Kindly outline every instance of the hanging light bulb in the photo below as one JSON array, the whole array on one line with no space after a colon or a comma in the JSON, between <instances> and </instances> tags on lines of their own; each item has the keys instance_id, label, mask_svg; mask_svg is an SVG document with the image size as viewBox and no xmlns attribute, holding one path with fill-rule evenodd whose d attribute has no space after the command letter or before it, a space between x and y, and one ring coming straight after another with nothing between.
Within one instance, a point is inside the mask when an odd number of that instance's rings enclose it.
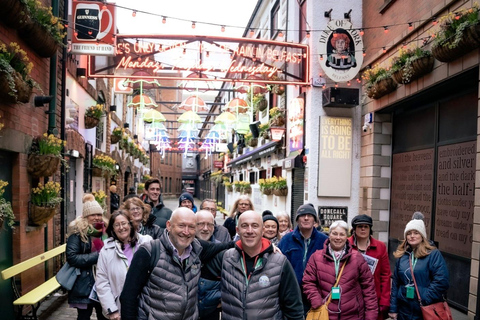
<instances>
[{"instance_id":1,"label":"hanging light bulb","mask_svg":"<svg viewBox=\"0 0 480 320\"><path fill-rule=\"evenodd\" d=\"M223 24L221 27L221 32L225 32L225 27Z\"/></svg>"},{"instance_id":2,"label":"hanging light bulb","mask_svg":"<svg viewBox=\"0 0 480 320\"><path fill-rule=\"evenodd\" d=\"M323 54L320 54L320 60L323 61L324 57L323 59Z\"/></svg>"},{"instance_id":3,"label":"hanging light bulb","mask_svg":"<svg viewBox=\"0 0 480 320\"><path fill-rule=\"evenodd\" d=\"M210 53L209 55L209 51L206 51L206 57L209 57Z\"/></svg>"},{"instance_id":4,"label":"hanging light bulb","mask_svg":"<svg viewBox=\"0 0 480 320\"><path fill-rule=\"evenodd\" d=\"M364 48L362 53L364 57L365 55L366 57L366 49Z\"/></svg>"},{"instance_id":5,"label":"hanging light bulb","mask_svg":"<svg viewBox=\"0 0 480 320\"><path fill-rule=\"evenodd\" d=\"M383 47L383 53L386 53L386 47Z\"/></svg>"},{"instance_id":6,"label":"hanging light bulb","mask_svg":"<svg viewBox=\"0 0 480 320\"><path fill-rule=\"evenodd\" d=\"M279 37L283 37L284 35L282 31L283 30L279 30L278 35Z\"/></svg>"},{"instance_id":7,"label":"hanging light bulb","mask_svg":"<svg viewBox=\"0 0 480 320\"><path fill-rule=\"evenodd\" d=\"M326 88L326 84L325 83L322 85L322 89L325 89Z\"/></svg>"},{"instance_id":8,"label":"hanging light bulb","mask_svg":"<svg viewBox=\"0 0 480 320\"><path fill-rule=\"evenodd\" d=\"M186 52L186 48L183 49L183 53L185 56Z\"/></svg>"},{"instance_id":9,"label":"hanging light bulb","mask_svg":"<svg viewBox=\"0 0 480 320\"><path fill-rule=\"evenodd\" d=\"M349 81L347 81L347 86L350 86L351 84L351 82Z\"/></svg>"},{"instance_id":10,"label":"hanging light bulb","mask_svg":"<svg viewBox=\"0 0 480 320\"><path fill-rule=\"evenodd\" d=\"M388 31L388 26L384 26L384 33L388 33L389 29Z\"/></svg>"},{"instance_id":11,"label":"hanging light bulb","mask_svg":"<svg viewBox=\"0 0 480 320\"><path fill-rule=\"evenodd\" d=\"M461 14L459 13L455 13L455 19L458 20L461 18Z\"/></svg>"},{"instance_id":12,"label":"hanging light bulb","mask_svg":"<svg viewBox=\"0 0 480 320\"><path fill-rule=\"evenodd\" d=\"M250 36L254 36L254 30L252 29L250 29Z\"/></svg>"},{"instance_id":13,"label":"hanging light bulb","mask_svg":"<svg viewBox=\"0 0 480 320\"><path fill-rule=\"evenodd\" d=\"M196 24L193 20L192 23L191 28L194 29L196 28Z\"/></svg>"},{"instance_id":14,"label":"hanging light bulb","mask_svg":"<svg viewBox=\"0 0 480 320\"><path fill-rule=\"evenodd\" d=\"M132 13L132 17L136 17L136 12L135 9Z\"/></svg>"},{"instance_id":15,"label":"hanging light bulb","mask_svg":"<svg viewBox=\"0 0 480 320\"><path fill-rule=\"evenodd\" d=\"M413 28L413 23L411 22L409 22L408 25L409 30L412 30Z\"/></svg>"},{"instance_id":16,"label":"hanging light bulb","mask_svg":"<svg viewBox=\"0 0 480 320\"><path fill-rule=\"evenodd\" d=\"M357 83L361 83L361 82L360 78L358 78L356 79Z\"/></svg>"},{"instance_id":17,"label":"hanging light bulb","mask_svg":"<svg viewBox=\"0 0 480 320\"><path fill-rule=\"evenodd\" d=\"M162 23L165 24L166 24L166 16L163 16L162 19Z\"/></svg>"},{"instance_id":18,"label":"hanging light bulb","mask_svg":"<svg viewBox=\"0 0 480 320\"><path fill-rule=\"evenodd\" d=\"M335 88L338 88L338 83L335 82Z\"/></svg>"},{"instance_id":19,"label":"hanging light bulb","mask_svg":"<svg viewBox=\"0 0 480 320\"><path fill-rule=\"evenodd\" d=\"M364 35L364 29L360 29L360 33L359 31L361 37L362 36Z\"/></svg>"},{"instance_id":20,"label":"hanging light bulb","mask_svg":"<svg viewBox=\"0 0 480 320\"><path fill-rule=\"evenodd\" d=\"M308 29L306 32L306 38L310 38L310 32Z\"/></svg>"},{"instance_id":21,"label":"hanging light bulb","mask_svg":"<svg viewBox=\"0 0 480 320\"><path fill-rule=\"evenodd\" d=\"M432 20L432 24L435 25L437 24L437 20L436 17L433 17Z\"/></svg>"},{"instance_id":22,"label":"hanging light bulb","mask_svg":"<svg viewBox=\"0 0 480 320\"><path fill-rule=\"evenodd\" d=\"M78 36L78 32L76 31L75 30L74 35L77 37Z\"/></svg>"},{"instance_id":23,"label":"hanging light bulb","mask_svg":"<svg viewBox=\"0 0 480 320\"><path fill-rule=\"evenodd\" d=\"M407 44L405 41L403 44L403 48L406 49L407 48Z\"/></svg>"}]
</instances>

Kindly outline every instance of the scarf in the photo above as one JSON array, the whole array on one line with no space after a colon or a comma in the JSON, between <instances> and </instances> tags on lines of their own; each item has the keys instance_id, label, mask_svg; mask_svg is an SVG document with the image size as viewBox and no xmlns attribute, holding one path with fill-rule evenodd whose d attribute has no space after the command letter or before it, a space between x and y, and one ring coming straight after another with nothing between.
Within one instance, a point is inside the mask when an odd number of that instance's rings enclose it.
<instances>
[{"instance_id":1,"label":"scarf","mask_svg":"<svg viewBox=\"0 0 480 320\"><path fill-rule=\"evenodd\" d=\"M91 237L92 241L92 252L98 252L102 249L104 244L103 240L107 239L107 235L105 231L105 226L104 222L94 223L91 227L89 225L89 228L87 232L87 235Z\"/></svg>"}]
</instances>

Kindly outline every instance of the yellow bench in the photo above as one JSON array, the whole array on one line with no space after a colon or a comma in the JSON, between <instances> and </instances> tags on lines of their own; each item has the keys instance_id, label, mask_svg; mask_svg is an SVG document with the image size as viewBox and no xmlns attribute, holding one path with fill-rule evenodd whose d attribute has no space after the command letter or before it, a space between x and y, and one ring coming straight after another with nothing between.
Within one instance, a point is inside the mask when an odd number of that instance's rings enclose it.
<instances>
[{"instance_id":1,"label":"yellow bench","mask_svg":"<svg viewBox=\"0 0 480 320\"><path fill-rule=\"evenodd\" d=\"M15 305L20 306L20 316L21 314L22 306L27 305L32 305L32 315L34 319L37 319L37 312L40 302L54 291L60 288L60 285L54 276L41 285L30 291L22 296L19 294L15 287L13 277L35 266L45 262L65 252L66 244L60 246L22 262L2 271L1 274L4 280L12 278L15 294L19 297L12 303Z\"/></svg>"}]
</instances>

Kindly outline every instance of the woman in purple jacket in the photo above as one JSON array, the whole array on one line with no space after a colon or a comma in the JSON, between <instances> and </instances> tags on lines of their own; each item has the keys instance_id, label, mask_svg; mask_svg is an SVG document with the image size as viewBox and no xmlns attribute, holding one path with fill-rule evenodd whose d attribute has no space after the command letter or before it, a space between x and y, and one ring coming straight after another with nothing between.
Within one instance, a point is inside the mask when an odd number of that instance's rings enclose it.
<instances>
[{"instance_id":1,"label":"woman in purple jacket","mask_svg":"<svg viewBox=\"0 0 480 320\"><path fill-rule=\"evenodd\" d=\"M310 302L313 309L318 309L332 296L330 304L328 305L329 319L356 320L360 319L371 320L377 320L378 307L373 276L365 260L361 254L353 250L347 241L348 233L348 224L342 220L331 223L329 238L325 244L324 249L315 252L309 260L303 278L303 290ZM338 285L334 287L338 276L340 279ZM340 276L340 271L345 264L344 270Z\"/></svg>"}]
</instances>

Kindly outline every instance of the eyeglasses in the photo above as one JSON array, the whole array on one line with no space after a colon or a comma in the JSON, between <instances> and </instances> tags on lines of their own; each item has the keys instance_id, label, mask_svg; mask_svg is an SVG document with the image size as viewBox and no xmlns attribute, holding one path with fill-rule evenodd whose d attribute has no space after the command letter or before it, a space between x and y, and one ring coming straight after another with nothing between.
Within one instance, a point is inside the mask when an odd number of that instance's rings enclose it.
<instances>
[{"instance_id":1,"label":"eyeglasses","mask_svg":"<svg viewBox=\"0 0 480 320\"><path fill-rule=\"evenodd\" d=\"M217 209L215 208L209 208L205 207L201 209L204 210L211 211L212 213L216 213Z\"/></svg>"},{"instance_id":2,"label":"eyeglasses","mask_svg":"<svg viewBox=\"0 0 480 320\"><path fill-rule=\"evenodd\" d=\"M138 207L132 207L128 210L132 212L138 211L142 211L142 208Z\"/></svg>"},{"instance_id":3,"label":"eyeglasses","mask_svg":"<svg viewBox=\"0 0 480 320\"><path fill-rule=\"evenodd\" d=\"M199 222L201 223L197 223L197 227L204 228L206 226L208 226L208 228L213 228L214 226L214 224L213 223Z\"/></svg>"},{"instance_id":4,"label":"eyeglasses","mask_svg":"<svg viewBox=\"0 0 480 320\"><path fill-rule=\"evenodd\" d=\"M121 223L117 223L113 225L114 229L119 229L120 227L124 228L130 224L127 222L123 222Z\"/></svg>"},{"instance_id":5,"label":"eyeglasses","mask_svg":"<svg viewBox=\"0 0 480 320\"><path fill-rule=\"evenodd\" d=\"M250 206L250 203L239 203L238 206Z\"/></svg>"}]
</instances>

